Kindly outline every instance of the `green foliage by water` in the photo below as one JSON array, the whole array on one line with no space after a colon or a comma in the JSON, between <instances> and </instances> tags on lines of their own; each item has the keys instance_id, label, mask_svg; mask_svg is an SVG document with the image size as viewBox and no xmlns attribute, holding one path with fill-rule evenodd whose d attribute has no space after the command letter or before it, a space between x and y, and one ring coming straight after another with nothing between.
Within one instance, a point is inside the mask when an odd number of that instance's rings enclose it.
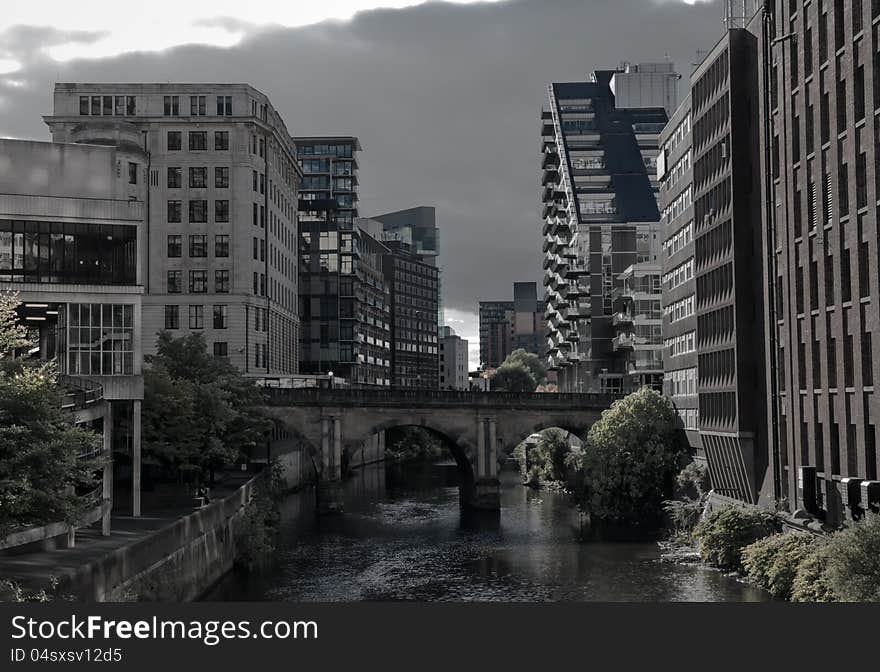
<instances>
[{"instance_id":1,"label":"green foliage by water","mask_svg":"<svg viewBox=\"0 0 880 672\"><path fill-rule=\"evenodd\" d=\"M747 576L752 583L766 590L776 598L791 599L794 581L801 563L813 553L817 543L821 543L812 535L792 532L773 534L757 541L744 548L742 552L742 564Z\"/></svg>"},{"instance_id":2,"label":"green foliage by water","mask_svg":"<svg viewBox=\"0 0 880 672\"><path fill-rule=\"evenodd\" d=\"M779 525L777 518L772 514L759 508L731 506L723 506L713 510L697 525L693 535L698 544L702 560L708 564L729 571L743 571L742 551L747 546L778 531Z\"/></svg>"},{"instance_id":3,"label":"green foliage by water","mask_svg":"<svg viewBox=\"0 0 880 672\"><path fill-rule=\"evenodd\" d=\"M540 487L547 484L564 483L566 475L568 457L571 452L571 446L568 432L555 428L542 431L537 443L522 442L515 450L514 457L518 462L524 485L532 487Z\"/></svg>"},{"instance_id":4,"label":"green foliage by water","mask_svg":"<svg viewBox=\"0 0 880 672\"><path fill-rule=\"evenodd\" d=\"M88 429L74 425L70 414L61 410L63 391L58 383L54 363L26 359L23 355L36 344L16 321L17 297L3 293L0 297L0 538L17 529L57 522L75 523L92 504L76 494L92 491L99 483L97 471L103 464L102 459L78 459L78 455L96 454L102 448L102 437Z\"/></svg>"},{"instance_id":5,"label":"green foliage by water","mask_svg":"<svg viewBox=\"0 0 880 672\"><path fill-rule=\"evenodd\" d=\"M203 334L194 334L176 339L166 332L161 332L158 339L157 354L149 359L150 368L144 374L145 394L142 420L143 430L144 463L158 466L165 479L202 482L207 479L212 471L234 462L253 451L265 438L272 424L257 410L262 400L259 389L224 358L213 357L208 353Z\"/></svg>"},{"instance_id":6,"label":"green foliage by water","mask_svg":"<svg viewBox=\"0 0 880 672\"><path fill-rule=\"evenodd\" d=\"M670 401L657 392L645 387L612 405L590 429L582 449L573 453L568 463L583 473L583 491L580 504L594 517L616 523L641 524L656 524L662 516L662 503L673 495L675 478L686 456L686 445L676 424L676 413Z\"/></svg>"},{"instance_id":7,"label":"green foliage by water","mask_svg":"<svg viewBox=\"0 0 880 672\"><path fill-rule=\"evenodd\" d=\"M509 354L502 365L521 365L527 369L532 376L536 385L541 385L547 383L547 373L546 366L538 355L531 353L521 348L515 350Z\"/></svg>"},{"instance_id":8,"label":"green foliage by water","mask_svg":"<svg viewBox=\"0 0 880 672\"><path fill-rule=\"evenodd\" d=\"M829 548L827 543L816 543L798 565L794 577L790 599L794 602L833 602L838 600L828 577L828 554Z\"/></svg>"},{"instance_id":9,"label":"green foliage by water","mask_svg":"<svg viewBox=\"0 0 880 672\"><path fill-rule=\"evenodd\" d=\"M435 461L447 455L447 451L443 444L431 431L421 427L413 426L405 426L390 429L386 431L385 442L385 459L400 462Z\"/></svg>"},{"instance_id":10,"label":"green foliage by water","mask_svg":"<svg viewBox=\"0 0 880 672\"><path fill-rule=\"evenodd\" d=\"M868 512L864 518L834 533L829 541L827 563L827 578L835 595L840 601L853 602L880 602L880 515Z\"/></svg>"},{"instance_id":11,"label":"green foliage by water","mask_svg":"<svg viewBox=\"0 0 880 672\"><path fill-rule=\"evenodd\" d=\"M509 363L505 362L497 369L490 379L490 387L491 391L503 392L513 392L522 393L533 392L537 386L537 383L534 376L528 368L523 364L519 362Z\"/></svg>"}]
</instances>

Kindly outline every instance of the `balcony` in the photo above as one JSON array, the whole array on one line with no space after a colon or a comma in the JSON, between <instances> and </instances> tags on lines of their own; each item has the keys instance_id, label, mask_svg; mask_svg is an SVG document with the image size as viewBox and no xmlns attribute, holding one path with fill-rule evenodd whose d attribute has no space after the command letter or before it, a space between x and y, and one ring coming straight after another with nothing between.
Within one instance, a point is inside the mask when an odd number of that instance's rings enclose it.
<instances>
[{"instance_id":1,"label":"balcony","mask_svg":"<svg viewBox=\"0 0 880 672\"><path fill-rule=\"evenodd\" d=\"M590 307L586 305L574 305L569 307L567 312L566 317L569 322L575 322L583 320L588 320L591 316Z\"/></svg>"},{"instance_id":2,"label":"balcony","mask_svg":"<svg viewBox=\"0 0 880 672\"><path fill-rule=\"evenodd\" d=\"M589 268L583 261L569 264L564 273L565 277L571 279L575 279L589 274Z\"/></svg>"},{"instance_id":3,"label":"balcony","mask_svg":"<svg viewBox=\"0 0 880 672\"><path fill-rule=\"evenodd\" d=\"M624 334L619 334L612 339L612 347L615 352L624 351L633 351L636 343L636 337L631 333L622 333Z\"/></svg>"},{"instance_id":4,"label":"balcony","mask_svg":"<svg viewBox=\"0 0 880 672\"><path fill-rule=\"evenodd\" d=\"M555 185L559 180L559 170L555 167L549 167L544 170L542 180L542 186Z\"/></svg>"},{"instance_id":5,"label":"balcony","mask_svg":"<svg viewBox=\"0 0 880 672\"><path fill-rule=\"evenodd\" d=\"M542 169L546 170L550 168L558 169L560 163L560 159L555 147L555 145L552 145L553 149L544 154L542 162Z\"/></svg>"},{"instance_id":6,"label":"balcony","mask_svg":"<svg viewBox=\"0 0 880 672\"><path fill-rule=\"evenodd\" d=\"M633 324L633 316L629 312L625 312L621 311L614 314L612 318L612 325L616 327L625 326L629 326Z\"/></svg>"}]
</instances>

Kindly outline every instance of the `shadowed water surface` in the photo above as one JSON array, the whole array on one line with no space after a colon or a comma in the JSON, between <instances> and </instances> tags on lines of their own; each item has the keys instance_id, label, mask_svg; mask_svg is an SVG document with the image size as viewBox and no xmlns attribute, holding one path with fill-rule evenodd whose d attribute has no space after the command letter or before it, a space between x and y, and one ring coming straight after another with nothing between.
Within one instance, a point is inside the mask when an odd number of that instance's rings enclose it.
<instances>
[{"instance_id":1,"label":"shadowed water surface","mask_svg":"<svg viewBox=\"0 0 880 672\"><path fill-rule=\"evenodd\" d=\"M659 562L659 551L655 543L580 543L577 539L578 513L562 492L534 492L519 485L517 473L502 473L502 509L500 515L463 517L459 507L458 490L449 477L450 465L402 471L373 467L361 471L346 485L346 514L315 520L312 491L297 494L285 503L283 530L274 566L258 572L230 574L205 598L213 600L349 601L382 600L453 601L754 601L767 599L765 594L709 569Z\"/></svg>"}]
</instances>

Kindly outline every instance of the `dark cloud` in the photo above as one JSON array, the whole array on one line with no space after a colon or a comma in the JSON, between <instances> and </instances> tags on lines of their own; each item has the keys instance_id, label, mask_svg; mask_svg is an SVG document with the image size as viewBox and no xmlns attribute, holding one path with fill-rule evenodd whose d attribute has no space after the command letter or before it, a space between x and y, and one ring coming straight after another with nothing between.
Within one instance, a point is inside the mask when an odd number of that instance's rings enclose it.
<instances>
[{"instance_id":1,"label":"dark cloud","mask_svg":"<svg viewBox=\"0 0 880 672\"><path fill-rule=\"evenodd\" d=\"M722 31L720 2L693 5L653 0L522 0L508 3L464 6L433 4L402 10L379 10L360 13L351 22L329 22L297 30L273 28L252 33L233 49L185 46L161 52L58 64L37 60L13 76L15 87L0 77L0 135L41 138L47 135L39 115L50 112L53 81L244 81L269 94L293 134L356 134L362 139L361 213L367 215L423 204L436 206L442 233L445 301L448 308L475 311L478 299L510 298L514 280L540 280L539 161L538 116L549 82L585 79L594 68L613 67L622 61L661 60L668 56L686 76L698 50L711 47ZM34 32L33 40L71 40L71 33ZM216 24L241 29L241 23L220 18ZM12 44L29 42L17 31Z\"/></svg>"}]
</instances>

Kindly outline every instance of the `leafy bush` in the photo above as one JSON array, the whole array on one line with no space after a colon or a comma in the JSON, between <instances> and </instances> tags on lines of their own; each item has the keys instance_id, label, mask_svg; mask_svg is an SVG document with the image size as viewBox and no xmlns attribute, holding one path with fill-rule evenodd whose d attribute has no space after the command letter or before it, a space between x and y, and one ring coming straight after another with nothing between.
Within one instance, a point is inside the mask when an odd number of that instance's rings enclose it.
<instances>
[{"instance_id":1,"label":"leafy bush","mask_svg":"<svg viewBox=\"0 0 880 672\"><path fill-rule=\"evenodd\" d=\"M829 583L834 593L841 601L854 602L880 602L880 515L867 513L863 519L833 534L828 545L827 572Z\"/></svg>"},{"instance_id":2,"label":"leafy bush","mask_svg":"<svg viewBox=\"0 0 880 672\"><path fill-rule=\"evenodd\" d=\"M762 538L742 550L742 564L750 580L757 585L767 590L775 597L789 599L792 593L794 580L800 565L813 550L818 541L811 535L800 533L781 533Z\"/></svg>"},{"instance_id":3,"label":"leafy bush","mask_svg":"<svg viewBox=\"0 0 880 672\"><path fill-rule=\"evenodd\" d=\"M558 429L548 429L543 432L537 442L532 443L526 442L521 443L515 450L515 456L519 464L524 484L537 487L544 483L559 482L565 482L567 458L571 450L568 433Z\"/></svg>"},{"instance_id":4,"label":"leafy bush","mask_svg":"<svg viewBox=\"0 0 880 672\"><path fill-rule=\"evenodd\" d=\"M687 464L679 473L676 477L676 489L683 496L689 498L700 498L709 492L711 486L708 467L704 464L693 461Z\"/></svg>"},{"instance_id":5,"label":"leafy bush","mask_svg":"<svg viewBox=\"0 0 880 672\"><path fill-rule=\"evenodd\" d=\"M429 430L418 426L404 426L392 428L386 431L386 446L385 451L386 459L401 462L434 461L447 455L447 450L440 440Z\"/></svg>"},{"instance_id":6,"label":"leafy bush","mask_svg":"<svg viewBox=\"0 0 880 672\"><path fill-rule=\"evenodd\" d=\"M506 362L497 368L495 372L490 379L491 391L519 392L518 393L534 392L538 384L533 374L528 367L521 362L517 361L513 362Z\"/></svg>"},{"instance_id":7,"label":"leafy bush","mask_svg":"<svg viewBox=\"0 0 880 672\"><path fill-rule=\"evenodd\" d=\"M675 539L681 541L690 541L703 513L704 505L701 500L688 499L686 500L666 500L663 505L664 510L669 517Z\"/></svg>"},{"instance_id":8,"label":"leafy bush","mask_svg":"<svg viewBox=\"0 0 880 672\"><path fill-rule=\"evenodd\" d=\"M794 602L831 602L838 601L830 582L827 569L828 563L828 544L819 542L814 545L798 565L793 582L790 599Z\"/></svg>"},{"instance_id":9,"label":"leafy bush","mask_svg":"<svg viewBox=\"0 0 880 672\"><path fill-rule=\"evenodd\" d=\"M582 507L597 518L618 523L652 524L660 521L663 501L672 497L674 481L686 453L686 447L677 425L677 415L670 402L657 392L645 387L612 405L590 429L583 448L573 456L572 461L583 474Z\"/></svg>"},{"instance_id":10,"label":"leafy bush","mask_svg":"<svg viewBox=\"0 0 880 672\"><path fill-rule=\"evenodd\" d=\"M711 565L729 571L743 571L741 552L744 548L758 540L768 536L779 530L778 521L772 513L756 508L745 508L729 505L712 510L696 527L693 536L697 540L702 560Z\"/></svg>"}]
</instances>

